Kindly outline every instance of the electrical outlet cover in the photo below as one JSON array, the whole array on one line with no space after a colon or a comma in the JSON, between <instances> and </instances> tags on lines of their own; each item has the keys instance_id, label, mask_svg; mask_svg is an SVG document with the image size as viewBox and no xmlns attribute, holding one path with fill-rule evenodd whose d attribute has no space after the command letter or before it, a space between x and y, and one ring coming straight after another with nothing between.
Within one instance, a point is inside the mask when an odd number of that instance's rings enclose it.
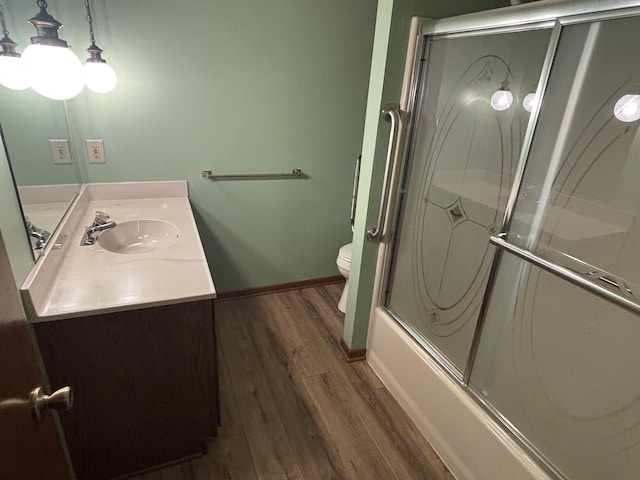
<instances>
[{"instance_id":1,"label":"electrical outlet cover","mask_svg":"<svg viewBox=\"0 0 640 480\"><path fill-rule=\"evenodd\" d=\"M72 164L69 146L69 141L66 139L49 139L50 146L53 158L55 164Z\"/></svg>"},{"instance_id":2,"label":"electrical outlet cover","mask_svg":"<svg viewBox=\"0 0 640 480\"><path fill-rule=\"evenodd\" d=\"M86 146L88 158L88 162L91 164L102 163L106 163L103 140L101 139L86 139Z\"/></svg>"}]
</instances>

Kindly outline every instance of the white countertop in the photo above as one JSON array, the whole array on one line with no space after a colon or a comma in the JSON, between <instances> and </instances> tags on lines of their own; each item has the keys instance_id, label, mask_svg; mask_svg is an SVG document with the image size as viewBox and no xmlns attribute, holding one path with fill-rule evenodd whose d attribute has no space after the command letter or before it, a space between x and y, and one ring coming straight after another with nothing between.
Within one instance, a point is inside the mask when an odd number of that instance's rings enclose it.
<instances>
[{"instance_id":1,"label":"white countertop","mask_svg":"<svg viewBox=\"0 0 640 480\"><path fill-rule=\"evenodd\" d=\"M45 321L214 298L216 293L187 196L176 196L147 198L107 199L102 186L102 190L96 189L82 205L82 215L76 215L79 228L68 229L64 244L66 251L63 259L58 259L54 274L44 275L41 280L50 282L46 288L33 284L38 282L38 271L34 272L23 286L23 291L33 322ZM170 246L147 253L131 254L114 253L106 250L97 243L91 246L79 246L84 232L83 226L91 224L96 210L106 211L116 223L142 219L164 220L172 223L181 231L178 241ZM45 255L45 262L48 256L55 255L56 249L52 248Z\"/></svg>"}]
</instances>

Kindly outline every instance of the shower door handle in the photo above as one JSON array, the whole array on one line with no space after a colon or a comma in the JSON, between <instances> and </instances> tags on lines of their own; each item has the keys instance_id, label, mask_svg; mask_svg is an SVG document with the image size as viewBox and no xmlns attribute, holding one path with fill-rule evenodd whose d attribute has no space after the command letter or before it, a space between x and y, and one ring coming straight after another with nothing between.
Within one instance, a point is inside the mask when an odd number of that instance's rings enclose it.
<instances>
[{"instance_id":1,"label":"shower door handle","mask_svg":"<svg viewBox=\"0 0 640 480\"><path fill-rule=\"evenodd\" d=\"M386 160L383 183L383 187L378 216L376 226L368 229L366 233L369 240L379 240L382 234L384 227L384 223L388 201L389 191L393 161L398 140L398 135L400 120L399 106L395 105L387 105L382 110L382 115L384 119L391 122L388 146Z\"/></svg>"}]
</instances>

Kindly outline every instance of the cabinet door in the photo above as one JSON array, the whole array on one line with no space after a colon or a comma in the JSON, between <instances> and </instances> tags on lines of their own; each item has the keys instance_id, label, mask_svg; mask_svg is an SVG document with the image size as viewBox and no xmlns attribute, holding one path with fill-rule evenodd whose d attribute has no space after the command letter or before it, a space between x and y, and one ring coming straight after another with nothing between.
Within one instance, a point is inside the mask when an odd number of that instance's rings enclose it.
<instances>
[{"instance_id":1,"label":"cabinet door","mask_svg":"<svg viewBox=\"0 0 640 480\"><path fill-rule=\"evenodd\" d=\"M195 302L40 323L34 326L51 381L72 382L76 390L76 406L62 421L74 467L80 478L112 478L201 455L203 451L203 440L215 436L218 420L217 411L215 348L211 300Z\"/></svg>"}]
</instances>

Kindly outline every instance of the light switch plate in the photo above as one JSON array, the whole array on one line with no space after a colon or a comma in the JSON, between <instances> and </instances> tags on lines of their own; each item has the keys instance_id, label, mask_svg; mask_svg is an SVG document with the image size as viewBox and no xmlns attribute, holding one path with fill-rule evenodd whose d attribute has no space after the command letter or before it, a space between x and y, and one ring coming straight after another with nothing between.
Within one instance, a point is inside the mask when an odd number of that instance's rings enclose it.
<instances>
[{"instance_id":1,"label":"light switch plate","mask_svg":"<svg viewBox=\"0 0 640 480\"><path fill-rule=\"evenodd\" d=\"M86 146L88 158L88 162L91 164L106 163L103 140L101 139L86 139Z\"/></svg>"},{"instance_id":2,"label":"light switch plate","mask_svg":"<svg viewBox=\"0 0 640 480\"><path fill-rule=\"evenodd\" d=\"M71 158L68 139L49 139L50 146L53 158L55 164L72 164Z\"/></svg>"}]
</instances>

